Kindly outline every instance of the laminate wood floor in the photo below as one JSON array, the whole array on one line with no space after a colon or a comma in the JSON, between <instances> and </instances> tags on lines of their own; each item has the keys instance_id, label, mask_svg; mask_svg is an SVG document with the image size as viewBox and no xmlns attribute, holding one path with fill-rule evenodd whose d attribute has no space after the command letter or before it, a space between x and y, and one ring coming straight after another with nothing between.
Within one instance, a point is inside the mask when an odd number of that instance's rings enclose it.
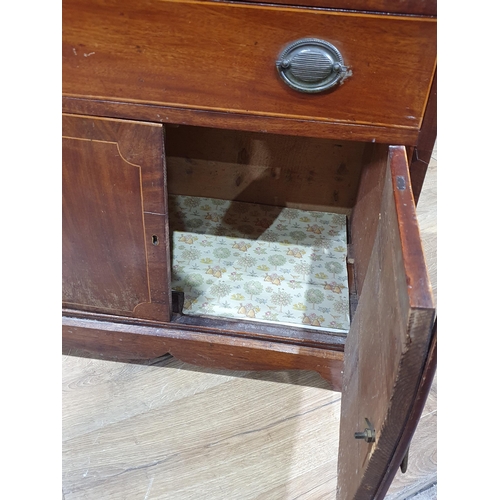
<instances>
[{"instance_id":1,"label":"laminate wood floor","mask_svg":"<svg viewBox=\"0 0 500 500\"><path fill-rule=\"evenodd\" d=\"M335 499L339 423L341 395L331 391L319 375L311 372L234 372L196 368L169 357L146 364L128 364L62 355L63 404L62 427L62 497L67 500L135 499L210 500L292 500ZM436 498L437 464L436 452L437 405L436 378L411 446L408 472L404 475L398 472L386 498L392 500ZM436 300L436 192L437 150L436 146L418 208L419 221Z\"/></svg>"}]
</instances>

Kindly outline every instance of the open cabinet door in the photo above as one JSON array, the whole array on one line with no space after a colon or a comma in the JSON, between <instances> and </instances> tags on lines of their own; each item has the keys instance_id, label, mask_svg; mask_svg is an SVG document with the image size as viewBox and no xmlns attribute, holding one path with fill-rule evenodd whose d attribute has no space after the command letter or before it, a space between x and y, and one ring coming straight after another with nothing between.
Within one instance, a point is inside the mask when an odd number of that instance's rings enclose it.
<instances>
[{"instance_id":1,"label":"open cabinet door","mask_svg":"<svg viewBox=\"0 0 500 500\"><path fill-rule=\"evenodd\" d=\"M395 146L387 147L377 146L374 158L363 174L356 208L352 218L352 229L354 253L360 259L358 282L359 301L346 342L340 430L338 485L337 498L343 500L382 499L400 464L418 421L415 415L421 396L422 381L428 372L425 368L432 349L431 343L435 314L431 288L424 260L404 147ZM367 439L355 439L355 434L374 428L374 441L366 434ZM356 244L362 233L365 247L356 249ZM366 251L366 244L371 239L370 245L371 253Z\"/></svg>"}]
</instances>

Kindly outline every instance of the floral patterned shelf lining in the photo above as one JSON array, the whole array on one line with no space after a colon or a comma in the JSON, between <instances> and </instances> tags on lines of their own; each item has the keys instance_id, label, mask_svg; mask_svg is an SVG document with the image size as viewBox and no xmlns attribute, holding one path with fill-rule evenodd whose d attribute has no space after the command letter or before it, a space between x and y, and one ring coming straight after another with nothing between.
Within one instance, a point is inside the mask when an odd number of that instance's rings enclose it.
<instances>
[{"instance_id":1,"label":"floral patterned shelf lining","mask_svg":"<svg viewBox=\"0 0 500 500\"><path fill-rule=\"evenodd\" d=\"M347 332L349 328L349 300L346 261L346 219L344 215L206 198L183 196L171 196L169 200L170 227L173 241L173 262L172 285L174 290L185 292L183 313L187 315L243 319L290 326L311 328L329 332Z\"/></svg>"}]
</instances>

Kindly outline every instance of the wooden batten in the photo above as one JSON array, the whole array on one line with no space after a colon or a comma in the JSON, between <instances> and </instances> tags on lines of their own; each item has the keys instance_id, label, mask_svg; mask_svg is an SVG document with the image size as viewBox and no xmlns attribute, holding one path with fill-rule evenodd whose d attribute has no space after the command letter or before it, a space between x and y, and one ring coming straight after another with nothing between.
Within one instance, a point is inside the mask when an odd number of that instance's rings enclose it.
<instances>
[{"instance_id":1,"label":"wooden batten","mask_svg":"<svg viewBox=\"0 0 500 500\"><path fill-rule=\"evenodd\" d=\"M364 166L361 176L355 205L350 218L350 238L352 259L355 267L355 281L357 293L361 294L371 255L379 221L379 217L387 163L388 149L387 145L376 145L365 149Z\"/></svg>"}]
</instances>

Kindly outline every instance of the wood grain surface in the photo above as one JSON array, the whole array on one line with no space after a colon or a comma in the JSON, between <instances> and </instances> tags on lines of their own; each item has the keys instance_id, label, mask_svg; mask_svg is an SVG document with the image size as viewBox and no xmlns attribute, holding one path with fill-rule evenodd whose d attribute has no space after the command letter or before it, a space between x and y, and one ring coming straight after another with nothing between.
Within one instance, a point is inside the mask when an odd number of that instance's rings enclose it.
<instances>
[{"instance_id":1,"label":"wood grain surface","mask_svg":"<svg viewBox=\"0 0 500 500\"><path fill-rule=\"evenodd\" d=\"M363 285L374 243L379 221L379 211L373 208L381 206L385 175L387 164L388 148L384 145L378 145L373 148L366 148L364 162L365 168L363 169L357 194L356 203L350 219L351 249L352 257L355 263L355 276L356 288L358 295L362 292Z\"/></svg>"},{"instance_id":2,"label":"wood grain surface","mask_svg":"<svg viewBox=\"0 0 500 500\"><path fill-rule=\"evenodd\" d=\"M437 482L437 374L432 384L430 392L410 447L408 471L404 474L398 472L386 496L387 500L404 500L429 487ZM417 208L417 212L421 237L436 305L438 301L437 256L437 141L434 146L429 166Z\"/></svg>"},{"instance_id":3,"label":"wood grain surface","mask_svg":"<svg viewBox=\"0 0 500 500\"><path fill-rule=\"evenodd\" d=\"M317 120L254 115L243 113L227 113L223 111L214 111L210 110L178 108L170 106L140 103L134 103L97 99L86 99L75 97L63 96L62 103L63 111L67 113L157 122L161 123L191 125L195 126L268 133L285 134L297 137L311 137L369 142L378 142L390 144L416 145L420 133L418 129L399 128L338 122L327 122Z\"/></svg>"},{"instance_id":4,"label":"wood grain surface","mask_svg":"<svg viewBox=\"0 0 500 500\"><path fill-rule=\"evenodd\" d=\"M340 9L364 11L384 12L421 15L436 16L437 12L437 0L401 0L397 2L393 0L274 0L271 2L262 2L259 0L246 0L251 2L280 4L289 5L298 5L308 7L322 7L334 9Z\"/></svg>"},{"instance_id":5,"label":"wood grain surface","mask_svg":"<svg viewBox=\"0 0 500 500\"><path fill-rule=\"evenodd\" d=\"M396 469L399 465L391 462L409 418L423 367L426 360L434 318L434 309L430 284L427 278L409 179L409 172L404 148L391 146L384 176L381 201L377 231L359 302L346 342L342 395L343 399L340 429L338 492L338 500L371 500L376 497L380 482L390 464ZM364 430L367 426L364 419L369 419L376 432L376 440L372 443L354 439L355 432ZM378 179L374 178L374 185L378 186Z\"/></svg>"},{"instance_id":6,"label":"wood grain surface","mask_svg":"<svg viewBox=\"0 0 500 500\"><path fill-rule=\"evenodd\" d=\"M166 126L166 147L169 194L215 198L290 207L305 210L314 210L336 212L352 208L356 200L365 144L348 141L336 141L313 138L300 138L271 134L263 134L185 126Z\"/></svg>"},{"instance_id":7,"label":"wood grain surface","mask_svg":"<svg viewBox=\"0 0 500 500\"><path fill-rule=\"evenodd\" d=\"M294 343L274 342L268 339L262 340L240 337L237 332L232 331L230 335L218 335L214 332L200 333L200 327L195 327L190 330L179 330L174 327L164 328L141 326L134 326L106 321L92 321L63 317L63 352L78 355L91 355L98 358L134 361L159 357L168 352L176 358L194 365L235 370L247 369L256 370L280 370L289 369L317 371L323 378L329 382L333 390L340 391L342 385L343 353L332 345L328 349L311 347Z\"/></svg>"},{"instance_id":8,"label":"wood grain surface","mask_svg":"<svg viewBox=\"0 0 500 500\"><path fill-rule=\"evenodd\" d=\"M422 187L435 145L437 132L437 74L435 74L430 91L427 105L417 143L411 150L410 171L414 196L417 203L419 198Z\"/></svg>"},{"instance_id":9,"label":"wood grain surface","mask_svg":"<svg viewBox=\"0 0 500 500\"><path fill-rule=\"evenodd\" d=\"M326 382L313 372L288 371L276 372L241 372L196 368L171 358L160 359L142 365L66 356L62 358L63 405L62 429L63 449L62 495L66 500L137 499L221 500L237 498L244 499L278 500L298 498L312 500L334 499L337 481L337 463L340 395L329 390ZM404 500L436 483L436 460L437 382L436 378L411 445L407 474L397 473L386 498L390 500ZM436 192L437 152L435 148L418 207L420 229L435 297L437 293L436 268Z\"/></svg>"},{"instance_id":10,"label":"wood grain surface","mask_svg":"<svg viewBox=\"0 0 500 500\"><path fill-rule=\"evenodd\" d=\"M97 118L63 115L63 306L155 320L168 320L170 316L171 293L168 289L169 276L168 233L166 221L164 138L161 125Z\"/></svg>"},{"instance_id":11,"label":"wood grain surface","mask_svg":"<svg viewBox=\"0 0 500 500\"><path fill-rule=\"evenodd\" d=\"M436 318L433 328L431 340L426 363L421 377L416 400L395 451L391 459L391 463L378 487L376 498L380 499L384 498L399 469L406 474L409 460L409 454L412 440L418 424L423 415L427 401L431 394L433 384L437 369L437 327L438 323Z\"/></svg>"},{"instance_id":12,"label":"wood grain surface","mask_svg":"<svg viewBox=\"0 0 500 500\"><path fill-rule=\"evenodd\" d=\"M381 15L231 3L166 0L153 0L145 4L131 0L64 0L63 5L63 93L68 96L160 105L187 109L220 111L261 116L301 119L419 130L436 63L436 20L432 18ZM287 44L304 37L321 38L335 44L353 74L333 91L317 94L305 94L293 90L282 82L275 68L277 57Z\"/></svg>"}]
</instances>

